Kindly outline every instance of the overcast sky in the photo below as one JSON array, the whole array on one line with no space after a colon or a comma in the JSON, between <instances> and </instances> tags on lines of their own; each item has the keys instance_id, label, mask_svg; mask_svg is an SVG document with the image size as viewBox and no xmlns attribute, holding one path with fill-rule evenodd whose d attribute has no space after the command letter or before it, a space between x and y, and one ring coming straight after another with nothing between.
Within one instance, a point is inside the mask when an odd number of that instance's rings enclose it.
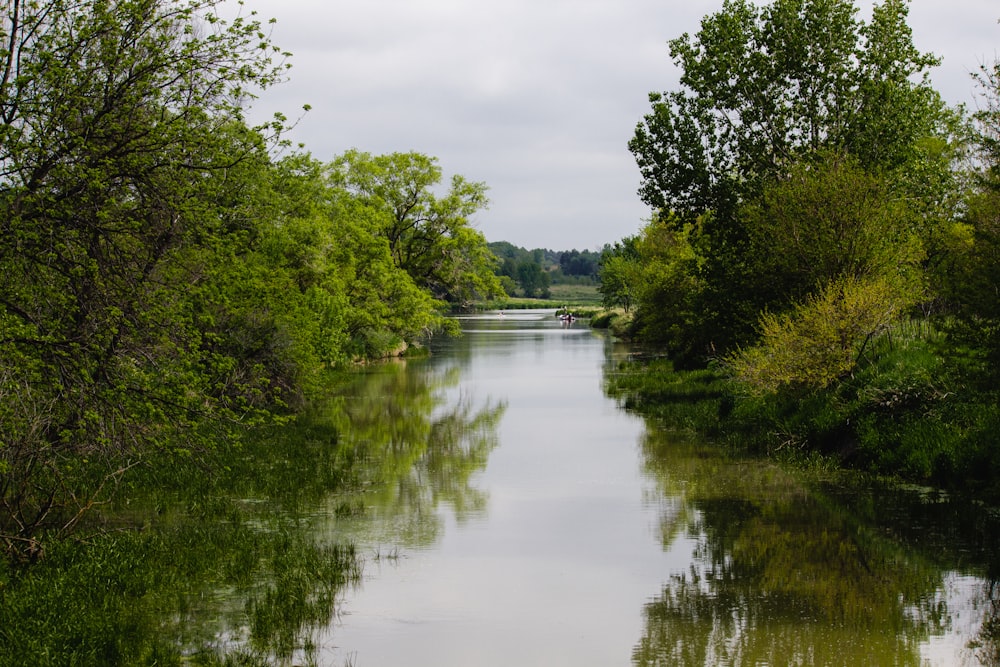
<instances>
[{"instance_id":1,"label":"overcast sky","mask_svg":"<svg viewBox=\"0 0 1000 667\"><path fill-rule=\"evenodd\" d=\"M665 42L686 32L696 34L701 18L722 8L722 0L246 0L245 10L256 10L263 19L276 18L272 36L278 46L293 53L290 80L262 94L251 117L258 120L278 111L295 118L304 104L312 105L289 137L324 162L351 147L376 154L414 150L437 157L446 177L456 173L489 186L491 205L473 220L489 241L508 241L527 248L595 249L638 231L650 212L636 197L640 174L626 145L648 107L648 92L674 88L678 76ZM918 48L942 56L945 62L933 72L934 83L950 103L974 102L970 73L1000 54L1000 4L995 0L911 0L910 21ZM860 17L870 18L870 0L860 1Z\"/></svg>"}]
</instances>

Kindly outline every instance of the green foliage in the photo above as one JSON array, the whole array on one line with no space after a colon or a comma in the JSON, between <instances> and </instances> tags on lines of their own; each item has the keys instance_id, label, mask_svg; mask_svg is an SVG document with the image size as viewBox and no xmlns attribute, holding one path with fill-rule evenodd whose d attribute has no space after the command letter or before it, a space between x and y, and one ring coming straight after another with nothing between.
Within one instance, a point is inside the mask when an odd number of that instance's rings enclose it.
<instances>
[{"instance_id":1,"label":"green foliage","mask_svg":"<svg viewBox=\"0 0 1000 667\"><path fill-rule=\"evenodd\" d=\"M634 304L641 281L641 266L639 251L637 246L639 237L635 236L626 238L610 247L606 247L601 257L600 266L600 289L603 305L607 308L622 307L627 314Z\"/></svg>"},{"instance_id":2,"label":"green foliage","mask_svg":"<svg viewBox=\"0 0 1000 667\"><path fill-rule=\"evenodd\" d=\"M629 143L644 179L639 195L656 213L637 244L637 269L609 255L606 288L611 305L628 270L635 276L635 334L669 354L677 369L722 357L734 380L716 406L722 425L712 423L711 410L690 422L730 440L771 452L823 451L865 467L939 481L995 478L997 457L982 437L997 412L989 406L995 381L997 256L995 227L998 119L997 68L984 68L978 80L986 92L971 145L961 112L946 109L927 76L936 59L914 48L905 1L889 0L875 6L869 23L857 21L854 3L841 0L778 0L763 6L732 0L702 21L700 32L671 41L669 51L682 72L678 90L650 95L652 108ZM950 334L945 344L934 334L903 335L917 311L956 315L937 322ZM981 160L977 183L959 170L961 157L971 149ZM678 402L647 388L630 399L638 405Z\"/></svg>"},{"instance_id":3,"label":"green foliage","mask_svg":"<svg viewBox=\"0 0 1000 667\"><path fill-rule=\"evenodd\" d=\"M926 76L937 60L913 47L905 1L889 0L877 6L869 23L857 21L855 4L846 0L777 0L762 7L744 0L729 0L718 13L704 17L698 34L670 41L670 52L682 73L678 90L650 95L652 110L638 126L629 146L643 175L640 197L652 207L660 222L686 232L697 261L680 271L652 271L636 313L643 339L664 345L682 364L703 363L707 357L753 342L757 318L764 309L783 309L845 273L865 274L900 261L907 267L924 257L941 217L948 212L951 160L957 155L949 148L955 115L946 109Z\"/></svg>"},{"instance_id":4,"label":"green foliage","mask_svg":"<svg viewBox=\"0 0 1000 667\"><path fill-rule=\"evenodd\" d=\"M595 278L598 273L601 254L585 250L581 252L575 249L561 253L559 257L559 264L562 274L566 276L577 276Z\"/></svg>"},{"instance_id":5,"label":"green foliage","mask_svg":"<svg viewBox=\"0 0 1000 667\"><path fill-rule=\"evenodd\" d=\"M265 664L269 655L285 656L302 646L301 634L312 626L330 621L336 596L360 576L358 559L351 549L318 545L286 532L271 534L255 532L245 525L220 524L148 533L132 532L99 538L90 549L67 543L52 551L45 563L7 579L2 616L6 630L0 641L4 649L0 665L76 665L191 664L183 648L197 647L196 664L215 664L221 656L213 647L215 632L224 630L224 623L191 624L199 615L199 597L217 595L216 587L233 587L246 597L248 609L220 609L230 622L241 620L249 624L250 645L239 653ZM253 591L248 584L256 577L268 583ZM289 595L274 596L277 586L283 586ZM244 549L239 560L231 559L236 549ZM181 612L172 618L166 611L172 609ZM277 623L269 616L279 614Z\"/></svg>"},{"instance_id":6,"label":"green foliage","mask_svg":"<svg viewBox=\"0 0 1000 667\"><path fill-rule=\"evenodd\" d=\"M672 430L684 430L711 435L715 434L721 407L727 400L729 390L726 378L716 371L707 369L695 370L678 370L670 360L658 358L628 363L621 363L614 367L606 368L604 373L605 391L624 408L655 417L662 424Z\"/></svg>"},{"instance_id":7,"label":"green foliage","mask_svg":"<svg viewBox=\"0 0 1000 667\"><path fill-rule=\"evenodd\" d=\"M265 160L262 134L243 125L237 100L279 78L282 67L255 20L237 19L228 25L213 16L215 1L134 0L112 3L7 3L3 29L5 73L0 85L0 269L6 277L0 289L0 395L18 394L32 404L16 402L0 410L5 475L0 480L0 533L9 552L37 555L36 534L49 528L64 533L148 447L185 446L184 438L198 440L200 420L254 421L265 403L281 398L256 359L237 359L207 317L244 317L227 309L226 297L204 284L252 234L245 207L236 205L256 165Z\"/></svg>"},{"instance_id":8,"label":"green foliage","mask_svg":"<svg viewBox=\"0 0 1000 667\"><path fill-rule=\"evenodd\" d=\"M596 288L600 260L603 254L585 250L556 251L539 248L528 250L503 241L489 243L489 247L498 260L495 271L507 295L577 302L582 301L592 301L590 289ZM580 286L580 290L569 289ZM587 295L580 298L579 294Z\"/></svg>"},{"instance_id":9,"label":"green foliage","mask_svg":"<svg viewBox=\"0 0 1000 667\"><path fill-rule=\"evenodd\" d=\"M786 176L766 186L760 203L748 205L744 218L750 234L755 273L760 283L758 290L766 307L779 309L843 277L865 278L891 275L898 281L912 280L923 257L923 247L916 231L919 227L916 216L910 212L901 193L896 193L888 179L862 171L852 159L843 156L822 154L814 161L794 165Z\"/></svg>"},{"instance_id":10,"label":"green foliage","mask_svg":"<svg viewBox=\"0 0 1000 667\"><path fill-rule=\"evenodd\" d=\"M705 17L695 38L685 35L670 42L670 54L682 72L682 90L649 96L654 110L640 124L630 145L643 175L642 198L656 210L675 211L686 220L710 210L722 213L738 194L753 192L760 180L783 171L786 165L823 148L837 149L856 157L865 167L898 167L911 159L917 141L932 133L943 105L927 79L927 69L937 63L935 58L916 51L906 22L908 7L900 0L889 0L878 6L868 26L855 20L855 4L846 0L779 0L761 8L745 0L728 0L720 12Z\"/></svg>"},{"instance_id":11,"label":"green foliage","mask_svg":"<svg viewBox=\"0 0 1000 667\"><path fill-rule=\"evenodd\" d=\"M529 298L539 297L544 299L549 297L549 277L547 273L543 271L541 267L538 263L531 261L523 261L516 265L516 275L518 284L522 287L524 297Z\"/></svg>"},{"instance_id":12,"label":"green foliage","mask_svg":"<svg viewBox=\"0 0 1000 667\"><path fill-rule=\"evenodd\" d=\"M861 280L850 276L829 284L816 296L801 304L788 313L778 314L765 313L761 318L761 341L757 346L729 355L728 364L736 377L753 391L770 392L786 389L798 391L824 388L849 374L857 365L865 347L872 338L883 332L905 312L907 300L894 285L882 278Z\"/></svg>"},{"instance_id":13,"label":"green foliage","mask_svg":"<svg viewBox=\"0 0 1000 667\"><path fill-rule=\"evenodd\" d=\"M324 400L312 402L290 424L261 427L240 440L225 441L198 460L162 452L124 481L129 494L83 521L116 528L87 540L64 540L49 545L46 557L31 567L0 566L0 665L221 664L268 665L317 660L315 636L330 626L346 588L360 582L362 557L346 542L356 535L348 527L362 514L366 530L393 544L425 544L437 536L442 518L437 506L448 503L460 519L481 513L486 498L473 482L497 443L497 428L506 407L501 403L447 400L457 376L452 369L429 370L419 364L383 363L350 373L323 374Z\"/></svg>"},{"instance_id":14,"label":"green foliage","mask_svg":"<svg viewBox=\"0 0 1000 667\"><path fill-rule=\"evenodd\" d=\"M702 238L703 228L699 222L679 226L674 216L657 216L642 231L632 248L619 255L620 259L613 255L608 259L612 270L607 279L606 293L613 296L613 301L618 302L634 294L635 314L633 329L643 341L661 346L680 364L685 365L709 353L709 348L695 349L700 340L711 346L711 337L704 338L700 335L704 323L699 314L705 291L705 284L701 275L704 259L697 246ZM620 274L614 274L618 267L622 270Z\"/></svg>"},{"instance_id":15,"label":"green foliage","mask_svg":"<svg viewBox=\"0 0 1000 667\"><path fill-rule=\"evenodd\" d=\"M497 259L495 273L504 286L506 294L510 296L521 296L528 299L537 298L548 299L551 295L551 286L558 284L592 284L592 278L588 276L567 276L563 271L561 263L565 257L568 263L575 257L579 263L582 256L585 260L591 256L577 251L558 252L546 249L527 250L504 241L490 243L489 248Z\"/></svg>"},{"instance_id":16,"label":"green foliage","mask_svg":"<svg viewBox=\"0 0 1000 667\"><path fill-rule=\"evenodd\" d=\"M419 287L429 290L434 297L461 305L500 294L502 290L493 272L494 255L490 252L483 235L471 226L469 218L488 204L485 184L467 181L463 176L452 176L449 190L440 198L432 191L441 181L441 171L434 158L412 152L375 156L352 149L336 159L328 166L327 177L331 186L355 195L360 204L370 209L379 236L386 240L394 266L407 272Z\"/></svg>"},{"instance_id":17,"label":"green foliage","mask_svg":"<svg viewBox=\"0 0 1000 667\"><path fill-rule=\"evenodd\" d=\"M950 347L951 339L934 327L930 319L903 319L893 323L868 341L862 354L856 348L849 353L851 371L821 388L785 385L772 392L749 392L746 384L723 373L727 368L691 371L678 370L669 360L627 362L606 371L606 390L625 407L653 417L669 427L695 431L736 452L756 452L811 466L817 455L830 462L823 465L847 465L924 484L934 483L964 494L972 492L984 499L1000 498L996 472L1000 467L1000 452L995 445L995 433L1000 423L1000 410L995 388L980 387L975 357L963 360Z\"/></svg>"},{"instance_id":18,"label":"green foliage","mask_svg":"<svg viewBox=\"0 0 1000 667\"><path fill-rule=\"evenodd\" d=\"M217 664L240 657L264 665L291 655L294 649L304 649L311 631L330 622L338 596L360 578L360 559L351 547L321 544L302 529L276 526L273 517L238 501L227 486L235 479L235 471L216 470L209 476L200 464L164 461L172 469L159 476L146 476L142 492L133 494L134 505L106 515L105 519L129 527L82 542L66 541L51 544L45 559L30 568L4 570L0 578L0 665L48 665ZM219 457L240 467L242 491L251 493L290 484L274 457L297 455L270 440L266 448L230 448ZM324 470L321 447L297 456L296 463ZM179 498L165 491L162 478L169 476L186 487ZM239 647L218 645L222 634ZM145 523L142 530L130 526L136 517ZM157 507L147 515L137 514L146 506ZM303 481L302 469L295 470L295 481Z\"/></svg>"},{"instance_id":19,"label":"green foliage","mask_svg":"<svg viewBox=\"0 0 1000 667\"><path fill-rule=\"evenodd\" d=\"M432 333L458 330L442 314L442 298L460 302L500 292L486 242L467 219L486 204L484 185L456 176L441 198L430 193L441 177L434 159L414 153L373 158L353 151L326 167L304 154L277 160L268 152L280 139L283 117L259 128L246 127L243 105L256 91L283 78L285 54L276 49L253 14L224 22L216 12L218 0L128 0L93 4L16 2L5 5L0 44L0 262L0 421L0 546L14 559L36 560L43 552L41 537L58 538L72 531L88 511L123 487L134 468L164 451L201 461L221 440L302 406L326 366L393 355Z\"/></svg>"},{"instance_id":20,"label":"green foliage","mask_svg":"<svg viewBox=\"0 0 1000 667\"><path fill-rule=\"evenodd\" d=\"M876 342L868 361L852 381L837 388L833 404L840 406L841 420L854 425L857 441L856 464L876 470L886 470L911 479L926 480L980 494L985 497L996 496L996 472L1000 467L1000 454L995 446L995 432L1000 416L995 389L979 387L976 381L978 373L967 368L948 347L950 340L925 323L911 321L893 329Z\"/></svg>"},{"instance_id":21,"label":"green foliage","mask_svg":"<svg viewBox=\"0 0 1000 667\"><path fill-rule=\"evenodd\" d=\"M996 287L1000 282L1000 188L988 180L986 187L970 196L966 222L953 225L946 244L947 260L939 271L943 294L953 306L958 318L953 324L952 330L957 339L978 350L983 356L987 366L983 370L983 378L987 383L995 380L1000 362L1000 306L997 299Z\"/></svg>"}]
</instances>

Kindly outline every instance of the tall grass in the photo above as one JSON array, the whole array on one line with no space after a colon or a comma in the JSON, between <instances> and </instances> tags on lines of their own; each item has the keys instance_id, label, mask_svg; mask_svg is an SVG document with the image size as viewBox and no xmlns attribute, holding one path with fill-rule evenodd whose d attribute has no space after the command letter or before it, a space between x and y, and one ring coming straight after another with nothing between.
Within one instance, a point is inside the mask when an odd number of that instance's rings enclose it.
<instances>
[{"instance_id":1,"label":"tall grass","mask_svg":"<svg viewBox=\"0 0 1000 667\"><path fill-rule=\"evenodd\" d=\"M170 530L124 531L99 537L86 544L58 543L42 562L27 570L6 571L0 583L0 665L141 665L222 664L228 653L254 659L262 664L307 647L310 629L328 624L333 614L336 594L359 577L358 560L350 547L324 546L313 543L300 534L262 532L243 523L220 521L210 525L183 525Z\"/></svg>"},{"instance_id":2,"label":"tall grass","mask_svg":"<svg viewBox=\"0 0 1000 667\"><path fill-rule=\"evenodd\" d=\"M857 374L841 386L835 397L846 417L856 424L858 463L871 469L897 472L906 477L996 494L1000 467L1000 452L995 445L997 428L1000 424L1000 396L994 386L980 383L977 371L963 352L955 349L941 332L925 320L913 320L893 329L876 343Z\"/></svg>"}]
</instances>

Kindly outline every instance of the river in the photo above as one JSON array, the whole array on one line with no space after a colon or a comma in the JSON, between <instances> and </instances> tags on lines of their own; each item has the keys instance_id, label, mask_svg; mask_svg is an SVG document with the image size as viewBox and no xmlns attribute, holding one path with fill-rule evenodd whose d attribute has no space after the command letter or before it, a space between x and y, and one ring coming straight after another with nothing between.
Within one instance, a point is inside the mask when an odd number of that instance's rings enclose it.
<instances>
[{"instance_id":1,"label":"river","mask_svg":"<svg viewBox=\"0 0 1000 667\"><path fill-rule=\"evenodd\" d=\"M319 664L365 667L691 665L987 665L996 643L977 645L984 622L996 623L989 538L976 511L931 491L802 476L765 461L729 460L707 444L661 430L619 407L603 390L603 379L629 351L579 322L562 323L549 311L519 311L462 317L463 337L434 343L430 358L368 368L351 391L330 404L352 442L344 442L376 469L356 481L357 495L331 497L312 512L311 523L325 541L353 540L366 560L362 582L343 595L336 618L313 639Z\"/></svg>"}]
</instances>

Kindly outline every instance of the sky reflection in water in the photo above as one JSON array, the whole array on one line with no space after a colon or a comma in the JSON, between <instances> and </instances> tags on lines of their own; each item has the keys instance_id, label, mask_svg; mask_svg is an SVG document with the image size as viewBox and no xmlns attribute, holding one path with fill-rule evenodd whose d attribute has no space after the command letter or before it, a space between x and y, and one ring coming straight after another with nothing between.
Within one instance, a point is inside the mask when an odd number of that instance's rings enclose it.
<instances>
[{"instance_id":1,"label":"sky reflection in water","mask_svg":"<svg viewBox=\"0 0 1000 667\"><path fill-rule=\"evenodd\" d=\"M833 494L807 490L797 478L768 463L723 461L711 447L646 427L642 419L624 412L602 390L602 372L626 352L579 322L567 327L546 312L518 312L463 319L464 338L439 344L432 359L374 371L347 410L356 435L398 459L375 476L353 512L327 512L317 526L331 539L353 538L368 558L364 583L344 601L338 620L319 638L322 664L393 665L488 665L845 664L978 664L975 652L965 647L987 610L982 579L947 572L948 564L904 545L858 503L843 503ZM407 387L421 388L422 396L405 398Z\"/></svg>"}]
</instances>

